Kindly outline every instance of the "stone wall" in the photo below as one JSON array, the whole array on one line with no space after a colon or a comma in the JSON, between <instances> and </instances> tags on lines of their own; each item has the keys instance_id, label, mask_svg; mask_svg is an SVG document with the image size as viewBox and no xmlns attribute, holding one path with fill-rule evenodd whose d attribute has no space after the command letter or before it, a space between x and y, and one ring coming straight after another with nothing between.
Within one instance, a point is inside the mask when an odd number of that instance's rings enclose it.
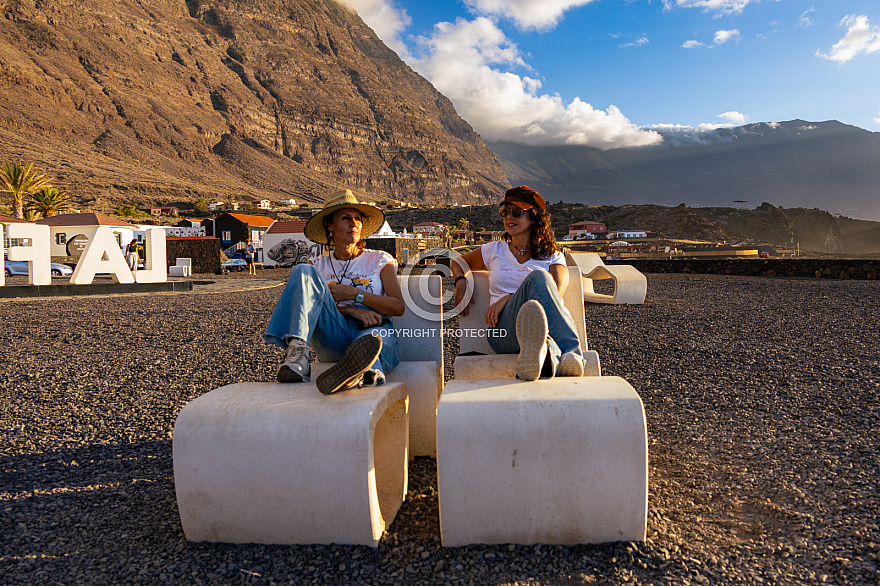
<instances>
[{"instance_id":1,"label":"stone wall","mask_svg":"<svg viewBox=\"0 0 880 586\"><path fill-rule=\"evenodd\" d=\"M410 259L414 260L421 251L440 247L442 243L441 238L428 238L424 239L414 238L371 238L367 240L367 247L376 250L381 250L387 252L396 258L398 263L399 267L405 266ZM418 247L420 242L425 244L422 248Z\"/></svg>"},{"instance_id":2,"label":"stone wall","mask_svg":"<svg viewBox=\"0 0 880 586\"><path fill-rule=\"evenodd\" d=\"M630 264L643 273L685 273L760 276L771 276L844 279L880 279L880 259L855 260L849 259L703 259L696 260L646 259L626 259L624 260L606 261L606 264Z\"/></svg>"},{"instance_id":3,"label":"stone wall","mask_svg":"<svg viewBox=\"0 0 880 586\"><path fill-rule=\"evenodd\" d=\"M190 258L192 262L192 273L215 273L220 267L220 240L216 238L166 238L166 245L168 267L176 264L176 258Z\"/></svg>"}]
</instances>

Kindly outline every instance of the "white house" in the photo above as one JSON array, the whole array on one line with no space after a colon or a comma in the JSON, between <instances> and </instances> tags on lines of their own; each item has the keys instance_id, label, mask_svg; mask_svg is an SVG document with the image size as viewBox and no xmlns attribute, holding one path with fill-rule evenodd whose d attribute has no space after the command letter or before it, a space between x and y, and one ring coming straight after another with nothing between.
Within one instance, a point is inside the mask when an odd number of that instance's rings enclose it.
<instances>
[{"instance_id":1,"label":"white house","mask_svg":"<svg viewBox=\"0 0 880 586\"><path fill-rule=\"evenodd\" d=\"M206 228L200 225L186 227L184 226L167 225L161 227L165 229L166 236L175 237L202 237L206 236Z\"/></svg>"},{"instance_id":2,"label":"white house","mask_svg":"<svg viewBox=\"0 0 880 586\"><path fill-rule=\"evenodd\" d=\"M285 198L287 199L282 199L278 202L283 206L295 207L297 204L297 200L293 198Z\"/></svg>"},{"instance_id":3,"label":"white house","mask_svg":"<svg viewBox=\"0 0 880 586\"><path fill-rule=\"evenodd\" d=\"M431 235L439 232L443 225L436 222L422 222L413 226L413 233L417 235Z\"/></svg>"},{"instance_id":4,"label":"white house","mask_svg":"<svg viewBox=\"0 0 880 586\"><path fill-rule=\"evenodd\" d=\"M304 236L304 231L307 221L303 220L295 220L293 221L274 221L262 236L263 248L263 261L265 266L290 266L307 262L310 258L318 256L322 253L322 246L313 242Z\"/></svg>"},{"instance_id":5,"label":"white house","mask_svg":"<svg viewBox=\"0 0 880 586\"><path fill-rule=\"evenodd\" d=\"M73 257L78 259L87 244L92 238L98 226L108 226L121 248L128 244L132 239L136 238L135 233L139 230L138 226L97 213L77 213L75 214L64 214L52 216L38 220L34 223L49 226L51 239L50 250L51 257Z\"/></svg>"},{"instance_id":6,"label":"white house","mask_svg":"<svg viewBox=\"0 0 880 586\"><path fill-rule=\"evenodd\" d=\"M612 231L607 233L607 237L609 240L616 239L639 238L647 238L647 231L641 230L619 230L617 231Z\"/></svg>"}]
</instances>

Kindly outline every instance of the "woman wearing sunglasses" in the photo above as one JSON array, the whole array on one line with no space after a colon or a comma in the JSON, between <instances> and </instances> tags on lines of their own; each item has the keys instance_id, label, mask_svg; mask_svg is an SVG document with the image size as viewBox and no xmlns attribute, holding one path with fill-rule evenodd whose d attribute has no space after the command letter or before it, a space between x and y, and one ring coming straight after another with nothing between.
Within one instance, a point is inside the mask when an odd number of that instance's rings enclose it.
<instances>
[{"instance_id":1,"label":"woman wearing sunglasses","mask_svg":"<svg viewBox=\"0 0 880 586\"><path fill-rule=\"evenodd\" d=\"M551 228L544 199L534 190L524 185L507 191L499 209L505 228L503 240L488 243L462 257L471 270L489 270L490 304L485 316L485 323L502 335L487 338L490 345L497 354L519 354L516 365L517 377L522 380L535 380L542 376L583 376L584 366L577 333L572 317L563 304L561 296L568 284L568 270ZM466 288L465 275L456 262L451 265L455 283L455 299L456 305L464 298ZM462 314L467 315L469 307L465 306Z\"/></svg>"}]
</instances>

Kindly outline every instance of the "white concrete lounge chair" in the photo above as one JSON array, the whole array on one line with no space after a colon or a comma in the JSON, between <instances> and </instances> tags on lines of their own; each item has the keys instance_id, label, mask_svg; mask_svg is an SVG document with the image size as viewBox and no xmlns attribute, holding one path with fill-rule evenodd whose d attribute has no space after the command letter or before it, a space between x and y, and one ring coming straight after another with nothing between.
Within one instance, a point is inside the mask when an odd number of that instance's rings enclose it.
<instances>
[{"instance_id":1,"label":"white concrete lounge chair","mask_svg":"<svg viewBox=\"0 0 880 586\"><path fill-rule=\"evenodd\" d=\"M644 410L639 396L623 378L603 376L563 377L527 382L515 380L515 357L490 354L483 356L458 356L455 362L455 378L446 384L439 402L437 416L437 464L442 544L446 546L507 543L526 544L544 543L568 545L645 539L647 515L647 437ZM563 301L577 322L582 350L586 350L582 291L577 267L570 267L572 279ZM476 302L467 318L461 318L461 329L481 327L488 302L488 275L484 272L475 272ZM485 340L461 337L461 351L492 352ZM585 351L584 355L595 356L594 374L600 374L596 351Z\"/></svg>"},{"instance_id":2,"label":"white concrete lounge chair","mask_svg":"<svg viewBox=\"0 0 880 586\"><path fill-rule=\"evenodd\" d=\"M399 277L407 308L403 316L393 318L394 328L397 332L400 363L387 377L387 382L405 382L409 396L409 420L410 424L409 453L411 458L418 456L436 456L436 408L443 386L444 375L443 344L441 333L443 327L441 302L442 286L440 275L406 276ZM313 363L313 378L331 366L331 364Z\"/></svg>"},{"instance_id":3,"label":"white concrete lounge chair","mask_svg":"<svg viewBox=\"0 0 880 586\"><path fill-rule=\"evenodd\" d=\"M321 395L314 384L241 383L213 390L185 406L175 422L173 448L175 483L181 520L187 540L289 544L306 543L341 543L377 546L381 533L389 527L406 493L408 445L411 441L420 455L436 455L436 408L443 382L441 307L430 298L440 299L441 286L440 276L402 278L408 312L394 321L401 361L384 385L351 390L328 396ZM312 380L330 365L313 363Z\"/></svg>"},{"instance_id":4,"label":"white concrete lounge chair","mask_svg":"<svg viewBox=\"0 0 880 586\"><path fill-rule=\"evenodd\" d=\"M584 296L585 301L595 303L624 304L643 304L646 295L647 285L646 277L631 265L605 265L600 256L595 253L570 253L565 256L569 266L577 266L582 276ZM611 295L595 293L592 280L613 279L614 289Z\"/></svg>"},{"instance_id":5,"label":"white concrete lounge chair","mask_svg":"<svg viewBox=\"0 0 880 586\"><path fill-rule=\"evenodd\" d=\"M176 264L169 267L168 272L169 276L186 277L191 276L192 262L190 258L176 258Z\"/></svg>"},{"instance_id":6,"label":"white concrete lounge chair","mask_svg":"<svg viewBox=\"0 0 880 586\"><path fill-rule=\"evenodd\" d=\"M455 360L455 378L515 378L516 355L496 355L484 336L472 335L486 329L484 317L489 304L488 271L472 271L475 290L474 303L470 305L469 315L459 317L462 334L460 341L460 354ZM580 347L586 361L585 374L589 376L599 376L601 372L599 357L595 351L588 350L581 282L577 269L569 267L569 285L563 297L563 302L571 314L577 328L580 341ZM464 356L460 355L477 352L486 356Z\"/></svg>"}]
</instances>

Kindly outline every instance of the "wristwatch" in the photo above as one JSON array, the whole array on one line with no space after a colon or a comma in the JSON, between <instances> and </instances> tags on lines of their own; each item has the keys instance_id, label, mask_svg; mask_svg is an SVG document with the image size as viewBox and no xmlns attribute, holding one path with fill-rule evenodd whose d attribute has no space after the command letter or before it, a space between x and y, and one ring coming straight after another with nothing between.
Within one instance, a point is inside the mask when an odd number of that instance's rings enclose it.
<instances>
[{"instance_id":1,"label":"wristwatch","mask_svg":"<svg viewBox=\"0 0 880 586\"><path fill-rule=\"evenodd\" d=\"M355 298L355 301L358 303L363 303L364 299L364 295L363 292L359 292Z\"/></svg>"}]
</instances>

